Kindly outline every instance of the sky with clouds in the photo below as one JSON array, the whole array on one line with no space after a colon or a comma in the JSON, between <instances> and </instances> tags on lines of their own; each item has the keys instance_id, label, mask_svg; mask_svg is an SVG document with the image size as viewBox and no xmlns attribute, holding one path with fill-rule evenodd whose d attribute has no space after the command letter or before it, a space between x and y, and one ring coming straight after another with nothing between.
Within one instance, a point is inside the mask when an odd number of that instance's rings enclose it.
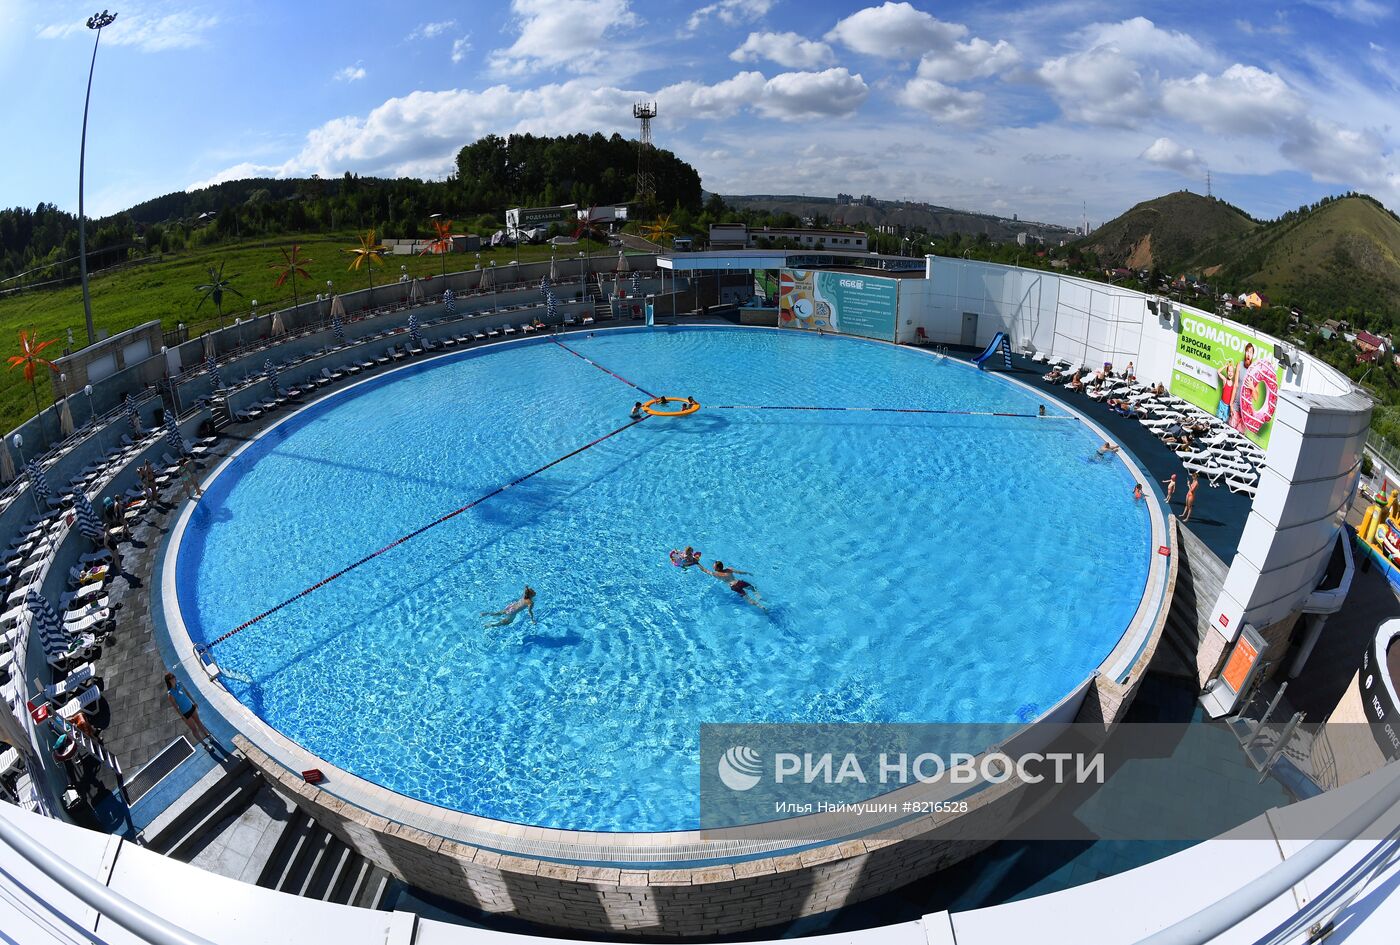
<instances>
[{"instance_id":1,"label":"sky with clouds","mask_svg":"<svg viewBox=\"0 0 1400 945\"><path fill-rule=\"evenodd\" d=\"M630 105L645 98L660 103L654 139L697 167L707 190L723 193L867 193L1070 224L1104 220L1141 200L1183 187L1203 192L1208 169L1216 193L1258 216L1270 216L1342 189L1364 190L1400 210L1400 14L1389 0L1320 0L1291 4L1186 1L1127 4L1085 0L860 3L825 0L420 0L414 3L113 0L120 18L103 33L89 127L87 201L96 216L162 193L237 177L360 174L444 177L461 145L489 133L636 132ZM50 201L75 210L78 141L92 34L82 23L94 10L62 0L0 0L0 79L7 91L0 113L11 146L0 150L0 207Z\"/></svg>"}]
</instances>

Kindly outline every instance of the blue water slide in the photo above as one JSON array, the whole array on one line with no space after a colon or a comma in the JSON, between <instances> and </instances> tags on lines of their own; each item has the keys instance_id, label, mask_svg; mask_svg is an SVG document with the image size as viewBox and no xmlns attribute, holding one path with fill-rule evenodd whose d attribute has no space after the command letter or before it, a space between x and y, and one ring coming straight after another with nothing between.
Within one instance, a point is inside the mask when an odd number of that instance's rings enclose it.
<instances>
[{"instance_id":1,"label":"blue water slide","mask_svg":"<svg viewBox=\"0 0 1400 945\"><path fill-rule=\"evenodd\" d=\"M1009 336L1004 332L998 331L984 351L973 359L973 363L985 370L988 366L987 362L1000 350L1002 354L1005 369L1010 370L1012 366L1011 355L1011 348Z\"/></svg>"}]
</instances>

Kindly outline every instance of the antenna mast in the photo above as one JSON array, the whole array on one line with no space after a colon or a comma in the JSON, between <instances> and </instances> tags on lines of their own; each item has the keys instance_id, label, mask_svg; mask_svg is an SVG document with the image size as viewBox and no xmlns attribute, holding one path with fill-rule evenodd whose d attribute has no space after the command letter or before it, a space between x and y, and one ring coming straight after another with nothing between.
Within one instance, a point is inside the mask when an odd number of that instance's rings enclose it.
<instances>
[{"instance_id":1,"label":"antenna mast","mask_svg":"<svg viewBox=\"0 0 1400 945\"><path fill-rule=\"evenodd\" d=\"M1208 168L1206 174L1207 194L1208 198L1213 197L1212 188L1212 179L1210 170Z\"/></svg>"},{"instance_id":2,"label":"antenna mast","mask_svg":"<svg viewBox=\"0 0 1400 945\"><path fill-rule=\"evenodd\" d=\"M633 116L640 121L640 133L638 149L638 159L636 177L636 200L641 207L649 209L655 201L655 182L648 165L648 153L652 147L651 120L658 115L657 103L636 103L633 107Z\"/></svg>"}]
</instances>

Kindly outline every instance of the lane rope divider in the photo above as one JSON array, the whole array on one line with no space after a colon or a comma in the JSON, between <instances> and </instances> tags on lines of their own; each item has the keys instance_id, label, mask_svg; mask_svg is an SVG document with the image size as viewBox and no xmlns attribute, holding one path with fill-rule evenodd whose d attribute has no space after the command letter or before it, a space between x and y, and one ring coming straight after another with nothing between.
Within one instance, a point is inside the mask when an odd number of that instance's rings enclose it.
<instances>
[{"instance_id":1,"label":"lane rope divider","mask_svg":"<svg viewBox=\"0 0 1400 945\"><path fill-rule=\"evenodd\" d=\"M592 366L648 396L649 398L656 399L656 395L630 380L599 364L573 348L557 340L557 338L551 338L554 343L569 353L581 359Z\"/></svg>"},{"instance_id":2,"label":"lane rope divider","mask_svg":"<svg viewBox=\"0 0 1400 945\"><path fill-rule=\"evenodd\" d=\"M1048 414L1044 415L1014 412L998 412L910 408L876 407L802 406L770 405L744 405L719 405L708 408L720 410L764 410L787 411L848 412L862 412L972 416L983 416L1053 420L1076 420L1074 416Z\"/></svg>"},{"instance_id":3,"label":"lane rope divider","mask_svg":"<svg viewBox=\"0 0 1400 945\"><path fill-rule=\"evenodd\" d=\"M221 643L374 559L420 535L464 513L511 488L587 450L648 419L644 416L611 431L576 449L479 497L471 502L434 520L386 545L257 615L206 644L195 646L196 655L201 656Z\"/></svg>"}]
</instances>

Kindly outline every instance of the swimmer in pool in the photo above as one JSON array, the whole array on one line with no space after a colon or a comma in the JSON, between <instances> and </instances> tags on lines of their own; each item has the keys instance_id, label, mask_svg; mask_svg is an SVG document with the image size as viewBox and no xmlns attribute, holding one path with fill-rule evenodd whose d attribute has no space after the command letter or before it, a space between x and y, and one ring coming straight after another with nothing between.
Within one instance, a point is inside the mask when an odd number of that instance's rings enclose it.
<instances>
[{"instance_id":1,"label":"swimmer in pool","mask_svg":"<svg viewBox=\"0 0 1400 945\"><path fill-rule=\"evenodd\" d=\"M750 573L731 568L726 568L722 561L715 560L713 570L706 568L703 564L699 564L701 570L728 585L730 589L746 601L766 611L766 606L762 603L758 591L750 583L740 579L737 575L746 575Z\"/></svg>"},{"instance_id":2,"label":"swimmer in pool","mask_svg":"<svg viewBox=\"0 0 1400 945\"><path fill-rule=\"evenodd\" d=\"M701 559L700 553L694 550L692 546L687 546L683 551L671 550L669 557L672 564L683 569L687 569L696 565L700 565Z\"/></svg>"},{"instance_id":3,"label":"swimmer in pool","mask_svg":"<svg viewBox=\"0 0 1400 945\"><path fill-rule=\"evenodd\" d=\"M643 414L643 410L641 402L636 402L629 415L631 419L640 419Z\"/></svg>"},{"instance_id":4,"label":"swimmer in pool","mask_svg":"<svg viewBox=\"0 0 1400 945\"><path fill-rule=\"evenodd\" d=\"M1103 458L1110 454L1115 454L1119 452L1120 447L1109 442L1105 441L1101 447L1099 447L1096 454L1097 458Z\"/></svg>"},{"instance_id":5,"label":"swimmer in pool","mask_svg":"<svg viewBox=\"0 0 1400 945\"><path fill-rule=\"evenodd\" d=\"M533 588L526 586L521 597L507 605L502 611L482 611L480 616L494 616L501 619L485 624L487 628L501 627L511 624L521 612L528 612L532 623L538 623L533 611L536 593Z\"/></svg>"}]
</instances>

